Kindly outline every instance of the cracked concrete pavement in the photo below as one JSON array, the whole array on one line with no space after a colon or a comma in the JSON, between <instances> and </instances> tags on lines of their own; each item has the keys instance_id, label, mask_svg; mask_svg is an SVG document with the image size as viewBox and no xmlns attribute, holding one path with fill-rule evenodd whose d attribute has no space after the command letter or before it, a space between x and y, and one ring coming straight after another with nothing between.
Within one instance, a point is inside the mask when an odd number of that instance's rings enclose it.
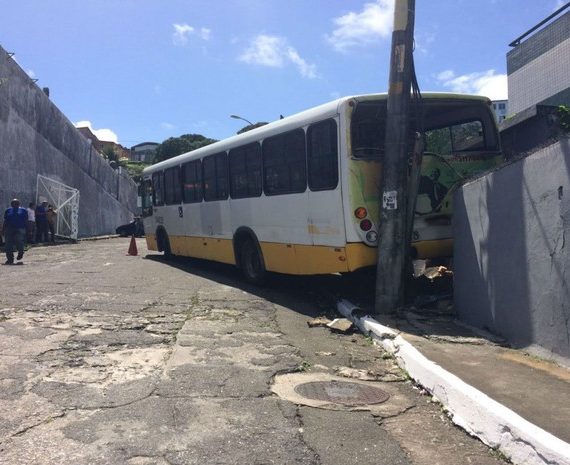
<instances>
[{"instance_id":1,"label":"cracked concrete pavement","mask_svg":"<svg viewBox=\"0 0 570 465\"><path fill-rule=\"evenodd\" d=\"M128 240L114 239L48 248L35 248L26 255L25 266L0 268L0 464L86 464L169 465L196 464L426 464L497 464L503 461L477 441L452 425L438 405L410 382L389 357L359 334L336 334L325 328L308 328L307 320L323 313L311 291L315 278L276 277L278 284L262 289L245 285L231 267L185 260L168 263L155 254L146 255L144 242L137 241L143 256L127 257ZM380 380L371 383L390 393L391 399L375 408L316 408L277 396L271 387L279 375L297 372L301 376L328 377L367 373Z\"/></svg>"}]
</instances>

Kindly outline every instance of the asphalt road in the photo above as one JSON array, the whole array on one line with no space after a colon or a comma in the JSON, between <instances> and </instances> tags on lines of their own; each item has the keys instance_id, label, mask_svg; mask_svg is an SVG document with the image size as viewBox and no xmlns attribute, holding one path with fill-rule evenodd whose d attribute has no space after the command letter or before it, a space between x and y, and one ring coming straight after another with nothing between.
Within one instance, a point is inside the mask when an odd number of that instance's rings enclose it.
<instances>
[{"instance_id":1,"label":"asphalt road","mask_svg":"<svg viewBox=\"0 0 570 465\"><path fill-rule=\"evenodd\" d=\"M23 266L0 267L0 464L84 465L281 464L405 464L446 465L503 463L489 449L451 424L439 406L412 384L387 355L358 333L337 334L324 327L309 328L307 321L318 315L334 316L327 295L342 293L341 277L301 278L275 276L268 287L261 289L244 284L234 268L193 260L164 261L158 254L147 254L143 239L138 241L139 257L125 256L129 239L114 239L32 249L26 254ZM363 386L377 388L390 397L383 404L352 406L335 398L323 406L299 395L293 383L291 393L274 393L276 386L294 382L320 382L328 394L332 385L339 395ZM340 373L376 379L372 381L338 377Z\"/></svg>"}]
</instances>

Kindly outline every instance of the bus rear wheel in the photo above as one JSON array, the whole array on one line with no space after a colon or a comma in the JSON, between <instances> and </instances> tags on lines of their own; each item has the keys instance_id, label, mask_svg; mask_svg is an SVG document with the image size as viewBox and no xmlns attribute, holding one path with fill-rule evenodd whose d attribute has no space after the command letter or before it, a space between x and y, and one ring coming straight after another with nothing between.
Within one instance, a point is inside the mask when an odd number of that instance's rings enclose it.
<instances>
[{"instance_id":1,"label":"bus rear wheel","mask_svg":"<svg viewBox=\"0 0 570 465\"><path fill-rule=\"evenodd\" d=\"M164 256L167 260L168 259L172 258L172 254L169 240L168 236L166 232L162 230L160 230L158 234L158 250L164 252Z\"/></svg>"},{"instance_id":2,"label":"bus rear wheel","mask_svg":"<svg viewBox=\"0 0 570 465\"><path fill-rule=\"evenodd\" d=\"M243 242L240 249L240 266L245 279L252 284L260 285L265 282L267 275L264 263L257 244L252 240L248 240Z\"/></svg>"}]
</instances>

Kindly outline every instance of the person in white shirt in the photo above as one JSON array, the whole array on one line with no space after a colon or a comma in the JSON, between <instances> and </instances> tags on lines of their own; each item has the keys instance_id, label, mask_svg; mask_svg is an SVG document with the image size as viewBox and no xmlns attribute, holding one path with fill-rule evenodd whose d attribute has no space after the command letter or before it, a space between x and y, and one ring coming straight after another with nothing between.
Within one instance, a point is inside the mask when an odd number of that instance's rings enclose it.
<instances>
[{"instance_id":1,"label":"person in white shirt","mask_svg":"<svg viewBox=\"0 0 570 465\"><path fill-rule=\"evenodd\" d=\"M35 234L36 230L35 221L35 211L36 205L34 202L30 202L27 210L28 214L27 229L27 243L34 243Z\"/></svg>"}]
</instances>

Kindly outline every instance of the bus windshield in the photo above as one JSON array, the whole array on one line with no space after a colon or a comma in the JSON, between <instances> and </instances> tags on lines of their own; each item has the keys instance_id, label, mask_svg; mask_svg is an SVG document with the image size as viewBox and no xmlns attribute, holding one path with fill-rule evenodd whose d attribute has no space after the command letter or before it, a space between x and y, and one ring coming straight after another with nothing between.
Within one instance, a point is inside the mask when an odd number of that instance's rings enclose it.
<instances>
[{"instance_id":1,"label":"bus windshield","mask_svg":"<svg viewBox=\"0 0 570 465\"><path fill-rule=\"evenodd\" d=\"M497 136L490 113L484 102L464 100L441 100L423 101L423 113L425 136L425 151L442 155L461 155L468 156L470 152L491 152L495 153L499 151ZM352 156L356 158L382 158L384 151L384 145L386 122L386 100L381 101L364 101L358 103L353 113L351 121L351 136ZM412 120L410 127L415 128L417 124Z\"/></svg>"}]
</instances>

